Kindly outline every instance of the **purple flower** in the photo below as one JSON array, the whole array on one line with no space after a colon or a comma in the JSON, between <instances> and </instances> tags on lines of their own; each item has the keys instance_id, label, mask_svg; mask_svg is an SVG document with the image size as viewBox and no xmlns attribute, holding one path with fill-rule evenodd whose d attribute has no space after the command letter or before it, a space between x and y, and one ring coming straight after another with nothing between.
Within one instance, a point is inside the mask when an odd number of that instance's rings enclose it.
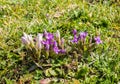
<instances>
[{"instance_id":1,"label":"purple flower","mask_svg":"<svg viewBox=\"0 0 120 84\"><path fill-rule=\"evenodd\" d=\"M46 39L52 40L54 37L52 33L48 33L45 29L43 36L44 35Z\"/></svg>"},{"instance_id":2,"label":"purple flower","mask_svg":"<svg viewBox=\"0 0 120 84\"><path fill-rule=\"evenodd\" d=\"M53 47L57 47L57 42L55 40L53 43Z\"/></svg>"},{"instance_id":3,"label":"purple flower","mask_svg":"<svg viewBox=\"0 0 120 84\"><path fill-rule=\"evenodd\" d=\"M46 39L51 39L51 41L54 37L53 34L49 33L48 34L46 37Z\"/></svg>"},{"instance_id":4,"label":"purple flower","mask_svg":"<svg viewBox=\"0 0 120 84\"><path fill-rule=\"evenodd\" d=\"M60 52L60 48L59 50L57 46L55 47L53 47L53 51L57 54Z\"/></svg>"},{"instance_id":5,"label":"purple flower","mask_svg":"<svg viewBox=\"0 0 120 84\"><path fill-rule=\"evenodd\" d=\"M77 30L75 29L72 31L75 36L77 34Z\"/></svg>"},{"instance_id":6,"label":"purple flower","mask_svg":"<svg viewBox=\"0 0 120 84\"><path fill-rule=\"evenodd\" d=\"M43 43L48 51L50 48L50 41L48 40L44 40L46 41L42 41L42 45Z\"/></svg>"},{"instance_id":7,"label":"purple flower","mask_svg":"<svg viewBox=\"0 0 120 84\"><path fill-rule=\"evenodd\" d=\"M53 46L53 50L57 55L60 51L60 50L57 45L57 43L58 42L54 41Z\"/></svg>"},{"instance_id":8,"label":"purple flower","mask_svg":"<svg viewBox=\"0 0 120 84\"><path fill-rule=\"evenodd\" d=\"M78 37L78 40L85 40L85 39L88 34L87 32L81 32Z\"/></svg>"},{"instance_id":9,"label":"purple flower","mask_svg":"<svg viewBox=\"0 0 120 84\"><path fill-rule=\"evenodd\" d=\"M95 37L94 39L96 43L97 44L101 44L102 42L99 36Z\"/></svg>"},{"instance_id":10,"label":"purple flower","mask_svg":"<svg viewBox=\"0 0 120 84\"><path fill-rule=\"evenodd\" d=\"M61 48L60 53L65 53L66 51L62 49Z\"/></svg>"},{"instance_id":11,"label":"purple flower","mask_svg":"<svg viewBox=\"0 0 120 84\"><path fill-rule=\"evenodd\" d=\"M42 41L42 45L43 43L48 51L49 50L51 45L53 44L54 37L52 33L48 33L45 29L43 36L47 39L44 41Z\"/></svg>"},{"instance_id":12,"label":"purple flower","mask_svg":"<svg viewBox=\"0 0 120 84\"><path fill-rule=\"evenodd\" d=\"M61 53L65 53L65 50L63 49L59 49L56 41L54 41L53 46L53 50L56 54Z\"/></svg>"},{"instance_id":13,"label":"purple flower","mask_svg":"<svg viewBox=\"0 0 120 84\"><path fill-rule=\"evenodd\" d=\"M71 32L73 32L74 37L72 41L73 43L77 43L78 41L77 37L76 33L77 35L77 30L75 29Z\"/></svg>"},{"instance_id":14,"label":"purple flower","mask_svg":"<svg viewBox=\"0 0 120 84\"><path fill-rule=\"evenodd\" d=\"M77 43L78 41L77 37L78 36L74 35L74 39L72 41L73 43Z\"/></svg>"}]
</instances>

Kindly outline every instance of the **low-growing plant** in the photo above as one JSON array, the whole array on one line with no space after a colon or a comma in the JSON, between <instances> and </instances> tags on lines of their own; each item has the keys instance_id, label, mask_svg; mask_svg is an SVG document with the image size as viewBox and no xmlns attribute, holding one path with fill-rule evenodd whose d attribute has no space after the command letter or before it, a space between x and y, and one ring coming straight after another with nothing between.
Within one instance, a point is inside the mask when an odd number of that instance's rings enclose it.
<instances>
[{"instance_id":1,"label":"low-growing plant","mask_svg":"<svg viewBox=\"0 0 120 84\"><path fill-rule=\"evenodd\" d=\"M77 30L74 29L73 32L73 39L67 39L61 38L60 33L57 29L57 32L55 33L50 33L45 30L44 33L38 33L38 35L37 36L33 38L32 35L29 35L25 33L23 33L23 35L21 39L22 39L22 43L24 44L27 51L28 57L29 55L32 59L32 60L37 66L42 68L42 61L40 60L45 60L46 58L46 60L50 58L54 59L55 58L63 57L64 58L65 56L76 57L74 58L78 61L83 57L89 56L91 52L93 52L97 45L102 43L101 38L100 40L100 36L96 36L94 37L90 35L89 36L87 32L80 32L78 35Z\"/></svg>"}]
</instances>

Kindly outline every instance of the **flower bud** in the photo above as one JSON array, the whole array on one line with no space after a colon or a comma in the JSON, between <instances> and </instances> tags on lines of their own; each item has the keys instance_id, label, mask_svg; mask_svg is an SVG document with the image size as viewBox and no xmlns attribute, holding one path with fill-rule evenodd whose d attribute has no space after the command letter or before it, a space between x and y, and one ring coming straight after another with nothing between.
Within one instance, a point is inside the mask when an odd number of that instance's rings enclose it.
<instances>
[{"instance_id":1,"label":"flower bud","mask_svg":"<svg viewBox=\"0 0 120 84\"><path fill-rule=\"evenodd\" d=\"M75 35L77 34L77 30L75 29L72 31L74 36Z\"/></svg>"},{"instance_id":2,"label":"flower bud","mask_svg":"<svg viewBox=\"0 0 120 84\"><path fill-rule=\"evenodd\" d=\"M39 51L42 47L43 34L38 34L36 40L36 46L38 49Z\"/></svg>"},{"instance_id":3,"label":"flower bud","mask_svg":"<svg viewBox=\"0 0 120 84\"><path fill-rule=\"evenodd\" d=\"M23 33L23 35L21 39L23 44L28 45L30 44L30 41L28 39L28 35L25 33Z\"/></svg>"},{"instance_id":4,"label":"flower bud","mask_svg":"<svg viewBox=\"0 0 120 84\"><path fill-rule=\"evenodd\" d=\"M56 36L59 40L60 38L60 33L58 29L56 32Z\"/></svg>"},{"instance_id":5,"label":"flower bud","mask_svg":"<svg viewBox=\"0 0 120 84\"><path fill-rule=\"evenodd\" d=\"M29 46L33 47L34 46L34 42L33 41L32 35L28 35L25 33L23 33L23 37L20 39L22 39L22 43L28 46Z\"/></svg>"},{"instance_id":6,"label":"flower bud","mask_svg":"<svg viewBox=\"0 0 120 84\"><path fill-rule=\"evenodd\" d=\"M31 43L23 36L21 39L23 44L25 45L29 45Z\"/></svg>"}]
</instances>

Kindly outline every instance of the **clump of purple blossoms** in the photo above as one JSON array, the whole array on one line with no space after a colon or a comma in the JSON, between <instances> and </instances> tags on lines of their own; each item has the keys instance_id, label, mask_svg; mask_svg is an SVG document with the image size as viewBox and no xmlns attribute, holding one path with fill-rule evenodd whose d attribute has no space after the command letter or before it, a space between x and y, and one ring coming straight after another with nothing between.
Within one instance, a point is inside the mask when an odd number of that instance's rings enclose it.
<instances>
[{"instance_id":1,"label":"clump of purple blossoms","mask_svg":"<svg viewBox=\"0 0 120 84\"><path fill-rule=\"evenodd\" d=\"M81 32L78 37L78 40L85 40L85 39L88 34L87 32Z\"/></svg>"},{"instance_id":2,"label":"clump of purple blossoms","mask_svg":"<svg viewBox=\"0 0 120 84\"><path fill-rule=\"evenodd\" d=\"M56 41L54 41L53 48L53 50L57 55L60 51L60 49L59 49Z\"/></svg>"},{"instance_id":3,"label":"clump of purple blossoms","mask_svg":"<svg viewBox=\"0 0 120 84\"><path fill-rule=\"evenodd\" d=\"M52 49L56 54L63 53L66 51L63 49L59 49L57 42L54 38L54 35L52 33L48 33L46 30L43 35L44 35L45 38L46 39L42 41L42 43L46 48L46 50L50 50L51 47ZM59 39L57 40L62 42L60 39L60 34L58 30L57 31L56 39ZM59 41L58 43L60 43ZM62 38L62 40L63 40L63 39Z\"/></svg>"},{"instance_id":4,"label":"clump of purple blossoms","mask_svg":"<svg viewBox=\"0 0 120 84\"><path fill-rule=\"evenodd\" d=\"M72 42L77 44L79 40L84 41L86 37L88 34L87 32L81 32L77 37L77 30L75 29L74 28L73 33L74 37L72 41Z\"/></svg>"},{"instance_id":5,"label":"clump of purple blossoms","mask_svg":"<svg viewBox=\"0 0 120 84\"><path fill-rule=\"evenodd\" d=\"M79 56L80 58L85 55L88 56L86 55L90 56L87 54L91 54L92 51L96 48L96 44L101 44L102 42L100 38L100 36L95 36L97 37L91 38L94 36L89 37L87 32L81 32L78 34L77 35L77 31L75 28L72 32L74 36L72 41L70 43L67 38L67 40L66 40L63 38L61 38L60 33L57 29L57 32L55 34L47 32L48 31L44 31L44 33L38 33L38 34L35 38L34 40L32 36L33 35L29 35L25 33L23 33L23 35L21 39L22 42L25 46L27 50L27 52L31 52L27 54L29 55L27 56L31 56L33 61L38 67L42 67L38 64L41 64L40 61L41 63L40 59L42 55L44 57L45 56L48 60L49 56L53 56L57 54L58 55L63 55L65 56L71 54L70 56L74 55L73 56L78 60ZM75 46L74 44L75 42Z\"/></svg>"},{"instance_id":6,"label":"clump of purple blossoms","mask_svg":"<svg viewBox=\"0 0 120 84\"><path fill-rule=\"evenodd\" d=\"M73 43L77 43L78 41L77 34L77 30L75 29L71 32L73 32L74 37L72 41Z\"/></svg>"},{"instance_id":7,"label":"clump of purple blossoms","mask_svg":"<svg viewBox=\"0 0 120 84\"><path fill-rule=\"evenodd\" d=\"M74 43L78 43L78 40L77 35L74 35L74 39L71 41Z\"/></svg>"},{"instance_id":8,"label":"clump of purple blossoms","mask_svg":"<svg viewBox=\"0 0 120 84\"><path fill-rule=\"evenodd\" d=\"M54 44L53 43L54 38L53 34L49 33L46 31L45 31L43 35L46 39L47 40L43 40L42 43L43 44L45 45L47 51L48 50L50 49L50 45Z\"/></svg>"},{"instance_id":9,"label":"clump of purple blossoms","mask_svg":"<svg viewBox=\"0 0 120 84\"><path fill-rule=\"evenodd\" d=\"M102 42L99 36L98 36L94 38L96 44L101 44Z\"/></svg>"},{"instance_id":10,"label":"clump of purple blossoms","mask_svg":"<svg viewBox=\"0 0 120 84\"><path fill-rule=\"evenodd\" d=\"M52 33L50 33L45 30L43 34L41 34L39 33L35 39L35 41L33 40L32 35L28 35L25 33L23 33L23 35L21 39L23 44L25 45L29 48L31 48L29 49L35 48L36 50L42 52L40 51L44 48L46 51L50 52L53 51L57 54L61 53L65 53L66 52L64 48L65 42L63 38L60 38L60 33L57 29L57 33L56 31L55 35ZM78 42L81 42L83 46L84 43L87 44L85 43L86 39L87 35L88 37L88 33L86 32L81 32L78 34L77 35L77 31L75 28L72 32L74 36L73 40L70 42L78 44ZM94 39L94 43L99 44L103 43L102 42L99 36L96 36Z\"/></svg>"}]
</instances>

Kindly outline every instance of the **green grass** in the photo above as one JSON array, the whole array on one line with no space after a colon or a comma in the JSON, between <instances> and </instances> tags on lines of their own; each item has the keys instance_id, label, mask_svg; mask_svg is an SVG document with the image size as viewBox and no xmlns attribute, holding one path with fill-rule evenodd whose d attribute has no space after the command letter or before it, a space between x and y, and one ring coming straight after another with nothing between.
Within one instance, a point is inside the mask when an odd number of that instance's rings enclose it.
<instances>
[{"instance_id":1,"label":"green grass","mask_svg":"<svg viewBox=\"0 0 120 84\"><path fill-rule=\"evenodd\" d=\"M120 3L116 2L112 3L112 1L97 2L89 3L88 1L74 0L62 0L64 1L58 0L0 0L0 79L0 83L4 84L5 81L8 84L18 83L22 82L26 82L35 84L39 84L39 80L43 78L50 78L54 80L58 78L64 79L68 82L74 82L74 83L79 81L80 83L85 84L117 84L120 80L120 25ZM35 35L40 32L44 32L44 28L45 29L50 32L54 32L59 29L63 37L68 38L72 33L70 32L74 29L77 29L79 31L86 31L91 34L96 35L100 35L103 41L103 44L99 46L98 50L97 50L93 53L91 53L90 61L87 63L83 62L79 63L78 68L79 66L79 72L71 71L67 74L62 75L60 76L58 75L54 76L50 75L50 76L44 74L42 70L38 68L31 72L29 72L29 69L34 65L31 60L28 59L30 58L26 58L26 60L23 60L26 53L25 52L21 43L21 37L23 33L24 32ZM70 59L68 58L65 59L60 61L64 63ZM56 74L61 74L62 70L58 68L58 73ZM77 74L77 75L72 77L73 74ZM52 71L50 66L48 69ZM47 67L44 71L44 72L47 71ZM62 80L61 83L63 83Z\"/></svg>"}]
</instances>

